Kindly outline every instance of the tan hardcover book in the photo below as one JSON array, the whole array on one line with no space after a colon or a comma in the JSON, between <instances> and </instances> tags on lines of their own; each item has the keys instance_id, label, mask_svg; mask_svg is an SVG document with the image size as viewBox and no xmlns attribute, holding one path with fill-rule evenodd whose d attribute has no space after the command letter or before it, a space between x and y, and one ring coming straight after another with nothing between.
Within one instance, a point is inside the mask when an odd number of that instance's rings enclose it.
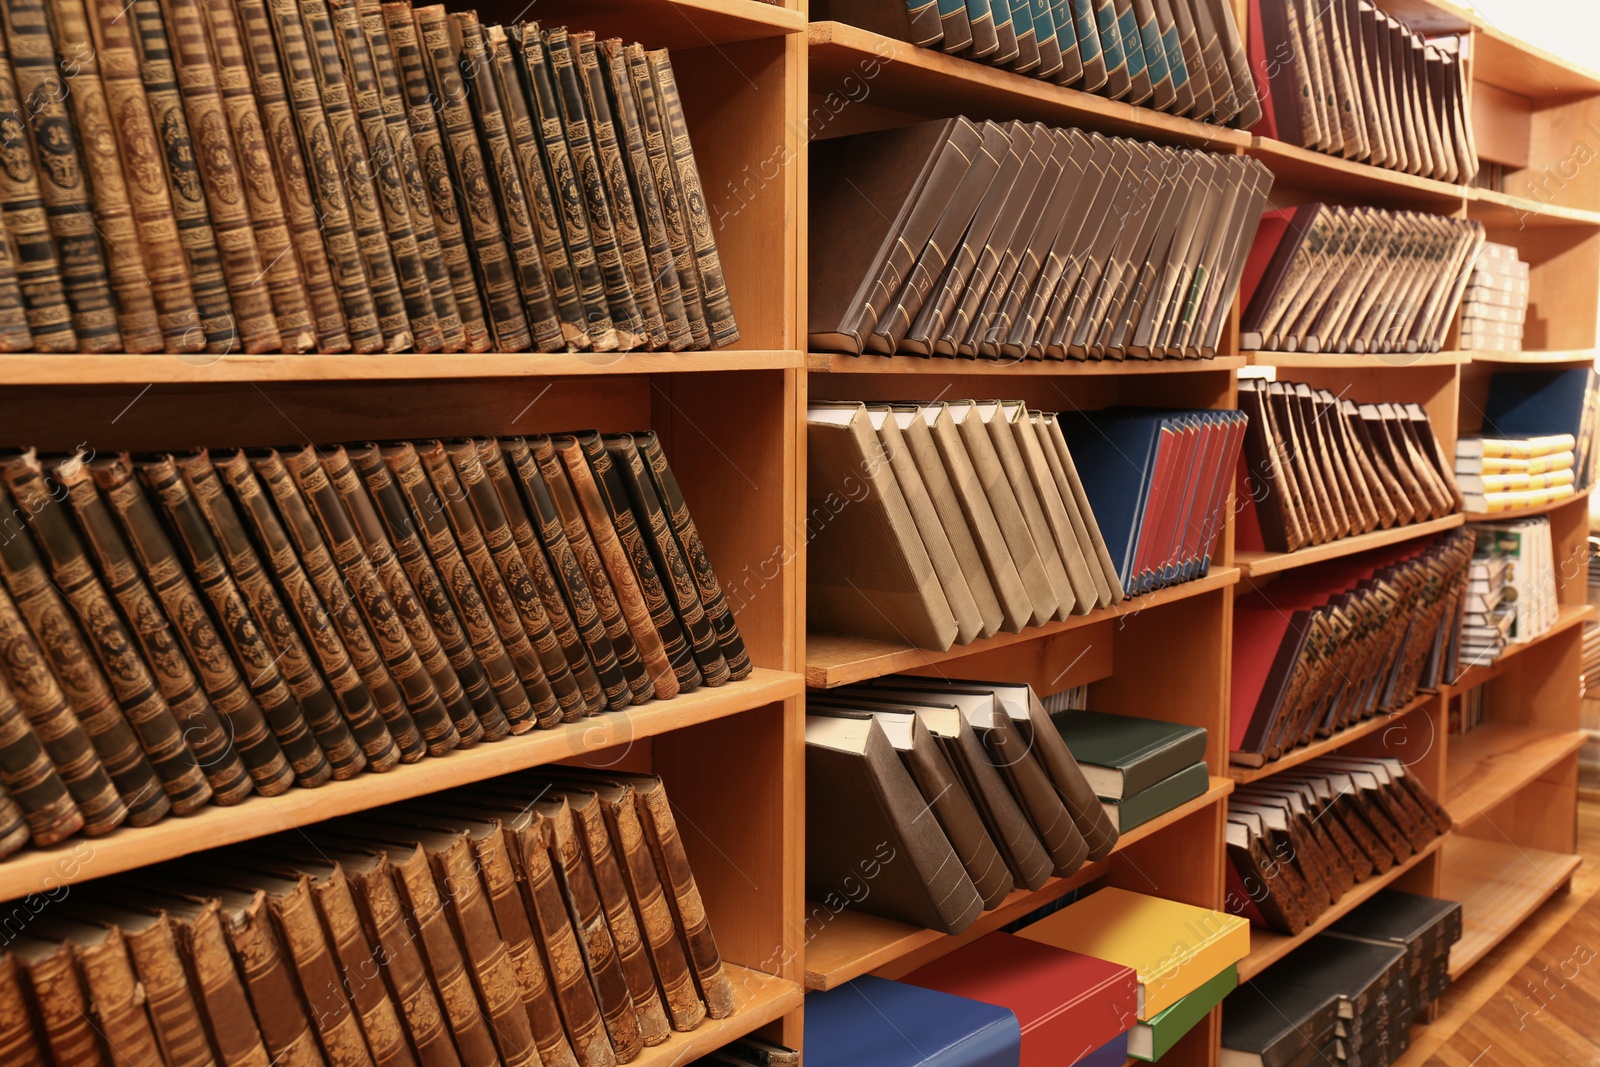
<instances>
[{"instance_id":1,"label":"tan hardcover book","mask_svg":"<svg viewBox=\"0 0 1600 1067\"><path fill-rule=\"evenodd\" d=\"M166 914L152 915L116 910L98 902L93 909L94 918L104 925L120 927L146 998L146 1007L165 1063L177 1067L203 1067L217 1062L209 1041L196 992L187 979L173 924Z\"/></svg>"},{"instance_id":2,"label":"tan hardcover book","mask_svg":"<svg viewBox=\"0 0 1600 1067\"><path fill-rule=\"evenodd\" d=\"M1111 586L1096 555L1083 513L1054 451L1040 433L1040 413L1025 409L1013 417L1013 425L1026 468L1042 501L1059 549L1065 557L1075 552L1082 557L1083 577L1087 579L1089 595L1080 606L1087 610L1108 606L1112 601Z\"/></svg>"},{"instance_id":3,"label":"tan hardcover book","mask_svg":"<svg viewBox=\"0 0 1600 1067\"><path fill-rule=\"evenodd\" d=\"M1056 541L1044 513L1044 506L1025 467L1011 422L1022 414L1024 407L1020 402L1008 404L996 401L974 404L970 417L977 417L987 431L996 457L1020 508L1030 536L1044 563L1047 576L1058 599L1057 619L1064 620L1073 614L1086 612L1093 597L1080 556L1073 556L1073 568L1069 570L1067 560Z\"/></svg>"},{"instance_id":4,"label":"tan hardcover book","mask_svg":"<svg viewBox=\"0 0 1600 1067\"><path fill-rule=\"evenodd\" d=\"M20 1067L48 1067L47 1052L36 1031L25 991L25 972L17 956L9 952L0 957L0 1056ZM122 1014L122 1002L116 995L107 995L106 1010L116 1013L107 1023L108 1028L114 1025L120 1034L131 1020L125 1020ZM112 982L124 982L125 997L132 1000L137 986L124 952L123 966L112 978ZM128 1047L149 1048L151 1057L156 1055L153 1038L146 1022L144 1035L127 1030ZM86 970L86 978L92 982L101 976L101 970ZM141 1005L138 1020L144 1019Z\"/></svg>"},{"instance_id":5,"label":"tan hardcover book","mask_svg":"<svg viewBox=\"0 0 1600 1067\"><path fill-rule=\"evenodd\" d=\"M1025 405L1016 402L1001 404L999 414L1000 423L990 422L991 433L1009 435L1007 454L1015 451L1015 470L1008 469L1008 477L1025 479L1037 500L1043 522L1040 539L1049 538L1061 558L1074 594L1073 613L1084 614L1102 605L1102 594L1093 574L1096 569L1086 554L1085 540L1080 540L1075 530L1059 485L1051 471Z\"/></svg>"},{"instance_id":6,"label":"tan hardcover book","mask_svg":"<svg viewBox=\"0 0 1600 1067\"><path fill-rule=\"evenodd\" d=\"M255 1008L262 1038L272 1063L292 1067L311 1067L325 1063L294 974L291 957L272 921L265 893L206 885L206 891L220 900L223 929L238 965L239 974Z\"/></svg>"},{"instance_id":7,"label":"tan hardcover book","mask_svg":"<svg viewBox=\"0 0 1600 1067\"><path fill-rule=\"evenodd\" d=\"M120 930L114 927L108 930L95 929L79 923L71 923L72 930L61 939L70 943L90 999L94 1006L107 1046L115 1050L121 1063L160 1063L161 1053L144 1004L144 995ZM26 1044L36 1044L31 1032L24 1043L13 1044L0 1038L0 1054L6 1057L5 1062L43 1066L44 1060L32 1058ZM0 969L0 990L15 980L8 966ZM70 921L62 919L59 926L66 927Z\"/></svg>"},{"instance_id":8,"label":"tan hardcover book","mask_svg":"<svg viewBox=\"0 0 1600 1067\"><path fill-rule=\"evenodd\" d=\"M112 1067L113 1062L102 1046L91 1014L90 992L74 966L73 946L23 934L8 942L8 960L21 973L31 993L37 1028L52 1062L97 1067ZM194 1058L191 1044L174 1049L162 1043L161 1052L169 1055L162 1062L189 1065L211 1063L209 1057ZM145 989L153 1016L156 1012L155 990ZM155 1017L157 1034L166 1016ZM175 970L181 981L181 965L174 959ZM183 1058L169 1058L174 1050ZM198 1018L194 1020L194 1030L199 1030ZM203 1032L199 1040L204 1048ZM167 1007L165 1000L158 1007Z\"/></svg>"},{"instance_id":9,"label":"tan hardcover book","mask_svg":"<svg viewBox=\"0 0 1600 1067\"><path fill-rule=\"evenodd\" d=\"M1094 548L1094 558L1098 560L1107 582L1111 604L1120 602L1125 595L1120 578L1094 516L1093 512L1060 427L1053 413L1042 413L1034 422L1048 459L1053 454L1060 468L1060 484L1070 489L1087 533Z\"/></svg>"}]
</instances>

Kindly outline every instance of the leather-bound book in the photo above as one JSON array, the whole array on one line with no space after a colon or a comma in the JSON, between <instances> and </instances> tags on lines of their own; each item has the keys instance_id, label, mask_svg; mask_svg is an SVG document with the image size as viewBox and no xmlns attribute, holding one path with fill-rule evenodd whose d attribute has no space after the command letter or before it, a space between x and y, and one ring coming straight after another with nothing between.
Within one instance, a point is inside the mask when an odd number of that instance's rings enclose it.
<instances>
[{"instance_id":1,"label":"leather-bound book","mask_svg":"<svg viewBox=\"0 0 1600 1067\"><path fill-rule=\"evenodd\" d=\"M522 733L536 725L554 724L561 716L561 707L516 606L491 553L443 444L438 441L421 441L416 455L428 472L438 501L443 506L456 542L478 586L493 623L529 699L534 719L521 718L511 720L512 732ZM565 661L558 658L558 666L565 671Z\"/></svg>"},{"instance_id":2,"label":"leather-bound book","mask_svg":"<svg viewBox=\"0 0 1600 1067\"><path fill-rule=\"evenodd\" d=\"M18 280L16 257L10 241L0 242L0 352L26 352L35 350L32 332L29 326L26 307Z\"/></svg>"},{"instance_id":3,"label":"leather-bound book","mask_svg":"<svg viewBox=\"0 0 1600 1067\"><path fill-rule=\"evenodd\" d=\"M45 1062L80 1064L86 1067L110 1067L114 1062L103 1046L92 1016L91 993L75 968L72 945L23 933L7 943L8 959L18 972L19 985L25 984L31 992L32 1013L25 999L21 1007L35 1019L35 1038L47 1049L48 1058ZM181 1062L169 1059L161 1062Z\"/></svg>"},{"instance_id":4,"label":"leather-bound book","mask_svg":"<svg viewBox=\"0 0 1600 1067\"><path fill-rule=\"evenodd\" d=\"M335 0L328 4L332 30L343 64L361 133L365 140L373 193L379 206L415 351L425 353L440 351L444 342L430 290L428 271L422 260L400 160L382 104L375 60L355 0Z\"/></svg>"},{"instance_id":5,"label":"leather-bound book","mask_svg":"<svg viewBox=\"0 0 1600 1067\"><path fill-rule=\"evenodd\" d=\"M33 841L42 848L58 843L82 829L85 819L32 729L9 683L0 676L0 777L10 798L23 813ZM9 844L15 836L13 832L6 835Z\"/></svg>"},{"instance_id":6,"label":"leather-bound book","mask_svg":"<svg viewBox=\"0 0 1600 1067\"><path fill-rule=\"evenodd\" d=\"M585 699L570 668L523 553L519 547L499 495L479 457L478 442L467 440L450 443L446 448L460 488L469 502L481 539L503 579L505 591L515 609L565 721L575 721L586 713Z\"/></svg>"},{"instance_id":7,"label":"leather-bound book","mask_svg":"<svg viewBox=\"0 0 1600 1067\"><path fill-rule=\"evenodd\" d=\"M0 1055L8 1065L13 1063L20 1067L48 1067L47 1053L36 1031L25 990L26 979L22 964L16 955L9 952L0 957ZM132 998L136 985L129 966L126 981L127 995ZM92 981L96 974L91 972L88 976ZM144 1019L141 1007L139 1018ZM117 1003L108 999L108 1005Z\"/></svg>"},{"instance_id":8,"label":"leather-bound book","mask_svg":"<svg viewBox=\"0 0 1600 1067\"><path fill-rule=\"evenodd\" d=\"M926 48L939 48L943 44L944 28L940 18L942 5L933 0L876 0L839 3L828 0L818 0L817 7L810 13L814 21L844 21L878 34ZM962 4L962 15L965 22L965 8ZM971 31L967 31L969 43Z\"/></svg>"},{"instance_id":9,"label":"leather-bound book","mask_svg":"<svg viewBox=\"0 0 1600 1067\"><path fill-rule=\"evenodd\" d=\"M161 1053L145 1007L145 998L120 929L101 929L58 916L51 917L48 935L70 946L107 1047L116 1050L119 1063L161 1063ZM0 1037L0 1056L9 1064L43 1067L42 1051L24 1004L7 1005L4 1012L9 1019L14 1008L20 1008L22 1026ZM13 957L0 966L0 998L20 994Z\"/></svg>"},{"instance_id":10,"label":"leather-bound book","mask_svg":"<svg viewBox=\"0 0 1600 1067\"><path fill-rule=\"evenodd\" d=\"M572 618L600 685L606 706L611 710L619 710L632 702L631 689L611 640L604 615L589 586L584 566L576 550L567 538L563 519L528 442L521 438L505 438L501 443L518 485L522 488L538 538L549 556L552 571L561 586L572 613Z\"/></svg>"},{"instance_id":11,"label":"leather-bound book","mask_svg":"<svg viewBox=\"0 0 1600 1067\"><path fill-rule=\"evenodd\" d=\"M40 185L27 132L19 119L8 127L5 167L0 167L0 212L16 252L19 285L35 350L42 352L74 352L80 347L62 281L62 268L45 215ZM21 116L22 106L7 54L0 54L0 114ZM4 53L5 45L0 40L0 53Z\"/></svg>"},{"instance_id":12,"label":"leather-bound book","mask_svg":"<svg viewBox=\"0 0 1600 1067\"><path fill-rule=\"evenodd\" d=\"M459 737L445 703L376 567L368 556L339 494L330 482L313 449L309 448L283 461L275 451L254 459L257 469L281 504L294 488L312 514L337 568L354 596L389 671L402 692L409 715L430 754L441 754L455 747ZM391 720L390 729L402 746L401 736Z\"/></svg>"},{"instance_id":13,"label":"leather-bound book","mask_svg":"<svg viewBox=\"0 0 1600 1067\"><path fill-rule=\"evenodd\" d=\"M597 714L606 709L605 696L598 677L585 649L582 638L556 578L555 569L541 544L505 454L496 438L484 438L476 442L479 461L496 492L511 534L539 596L553 632L578 688L587 714Z\"/></svg>"},{"instance_id":14,"label":"leather-bound book","mask_svg":"<svg viewBox=\"0 0 1600 1067\"><path fill-rule=\"evenodd\" d=\"M195 991L187 979L173 924L165 914L153 915L121 910L97 901L84 915L108 927L120 927L146 998L145 1005L165 1063L178 1067L200 1067L216 1063Z\"/></svg>"},{"instance_id":15,"label":"leather-bound book","mask_svg":"<svg viewBox=\"0 0 1600 1067\"><path fill-rule=\"evenodd\" d=\"M307 0L297 6L309 52L308 61L320 93L329 144L312 142L314 163L320 175L325 166L341 167L350 216L387 352L399 352L413 348L414 340L408 320L407 305L386 226L370 156L364 140L328 7L324 0ZM287 0L269 0L276 15ZM290 85L297 84L297 72L291 70ZM408 280L415 281L416 274L407 274Z\"/></svg>"},{"instance_id":16,"label":"leather-bound book","mask_svg":"<svg viewBox=\"0 0 1600 1067\"><path fill-rule=\"evenodd\" d=\"M224 555L170 455L138 464L139 476L167 518L175 537L173 561L183 560L223 627L226 644L211 650L196 640L189 646L197 659L203 654L226 658L225 648L233 650L235 679L242 679L293 772L296 781L307 788L323 784L332 778L332 768L310 727L310 718L302 710L296 693L292 690L262 629L252 615L251 606L231 576ZM309 672L302 677L308 693L316 693L319 709L328 715L336 713L331 697L301 648L297 664ZM342 755L357 753L346 732L341 729ZM287 624L279 605L276 619Z\"/></svg>"},{"instance_id":17,"label":"leather-bound book","mask_svg":"<svg viewBox=\"0 0 1600 1067\"><path fill-rule=\"evenodd\" d=\"M0 766L0 858L8 857L30 841L31 835L26 816L22 809L6 790L4 785L5 771ZM3 1039L0 1039L0 1050L4 1047Z\"/></svg>"},{"instance_id":18,"label":"leather-bound book","mask_svg":"<svg viewBox=\"0 0 1600 1067\"><path fill-rule=\"evenodd\" d=\"M59 686L128 811L129 825L146 826L164 817L172 807L129 721L125 718L98 663L79 631L68 604L46 571L30 537L20 531L0 545L0 576L44 658L43 663ZM15 505L9 493L0 487L0 507L15 514ZM181 737L167 737L182 749ZM193 779L203 784L196 769Z\"/></svg>"},{"instance_id":19,"label":"leather-bound book","mask_svg":"<svg viewBox=\"0 0 1600 1067\"><path fill-rule=\"evenodd\" d=\"M461 734L464 742L501 739L511 731L508 716L526 720L532 713L529 699L502 644L469 569L451 535L444 514L410 443L384 447L363 446L350 452L384 521L389 537L478 716L479 730Z\"/></svg>"},{"instance_id":20,"label":"leather-bound book","mask_svg":"<svg viewBox=\"0 0 1600 1067\"><path fill-rule=\"evenodd\" d=\"M225 1067L255 1067L271 1063L261 1036L253 1010L231 953L222 923L219 903L214 900L203 903L190 901L172 908L180 948L193 980L196 997L203 1010L219 1061Z\"/></svg>"},{"instance_id":21,"label":"leather-bound book","mask_svg":"<svg viewBox=\"0 0 1600 1067\"><path fill-rule=\"evenodd\" d=\"M450 728L441 731L436 743L456 745L464 734L476 734L481 728L466 692L431 624L416 591L395 554L382 521L361 478L357 474L342 446L335 446L318 453L310 447L289 460L289 466L296 474L318 463L344 510L367 556L396 609L415 650L445 706ZM430 736L430 752L436 740Z\"/></svg>"},{"instance_id":22,"label":"leather-bound book","mask_svg":"<svg viewBox=\"0 0 1600 1067\"><path fill-rule=\"evenodd\" d=\"M277 328L266 278L266 267L257 245L239 166L218 87L211 46L198 0L138 0L132 9L145 53L146 83L149 89L152 61L158 71L171 70L186 115L193 156L194 176L204 193L232 306L234 348L250 352L275 352L283 350L282 336ZM285 257L286 270L298 272L291 257ZM165 48L165 59L152 57Z\"/></svg>"},{"instance_id":23,"label":"leather-bound book","mask_svg":"<svg viewBox=\"0 0 1600 1067\"><path fill-rule=\"evenodd\" d=\"M474 11L450 14L452 38L460 37L464 82L471 97L469 106L483 138L489 195L493 204L498 205L518 287L523 300L535 348L540 351L561 351L566 344L550 281L539 250L539 238L522 181L482 29Z\"/></svg>"},{"instance_id":24,"label":"leather-bound book","mask_svg":"<svg viewBox=\"0 0 1600 1067\"><path fill-rule=\"evenodd\" d=\"M239 889L215 883L208 873L194 889L204 893L194 899L217 899L222 929L237 965L238 973L253 1006L262 1041L272 1063L290 1067L314 1067L325 1063L302 998L289 953L273 923L264 892Z\"/></svg>"}]
</instances>

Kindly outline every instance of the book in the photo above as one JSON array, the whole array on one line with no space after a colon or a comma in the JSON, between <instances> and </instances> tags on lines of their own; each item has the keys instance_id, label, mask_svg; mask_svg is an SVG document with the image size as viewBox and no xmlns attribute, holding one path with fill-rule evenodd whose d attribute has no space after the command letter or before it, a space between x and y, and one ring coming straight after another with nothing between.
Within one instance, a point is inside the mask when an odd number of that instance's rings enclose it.
<instances>
[{"instance_id":1,"label":"book","mask_svg":"<svg viewBox=\"0 0 1600 1067\"><path fill-rule=\"evenodd\" d=\"M1196 763L1138 792L1124 796L1117 800L1102 801L1102 806L1112 824L1120 835L1204 794L1209 787L1209 775L1204 763Z\"/></svg>"},{"instance_id":2,"label":"book","mask_svg":"<svg viewBox=\"0 0 1600 1067\"><path fill-rule=\"evenodd\" d=\"M1143 791L1204 758L1207 735L1206 729L1146 718L1089 711L1056 712L1049 717L1056 731L1066 743L1096 796L1104 800L1118 800Z\"/></svg>"},{"instance_id":3,"label":"book","mask_svg":"<svg viewBox=\"0 0 1600 1067\"><path fill-rule=\"evenodd\" d=\"M1237 965L1230 965L1192 992L1149 1020L1138 1020L1127 1034L1127 1056L1147 1062L1157 1062L1180 1039L1201 1021L1238 986Z\"/></svg>"},{"instance_id":4,"label":"book","mask_svg":"<svg viewBox=\"0 0 1600 1067\"><path fill-rule=\"evenodd\" d=\"M869 1062L891 1067L997 1067L1020 1062L1021 1032L1017 1017L1010 1009L923 987L865 975L839 987L810 995L806 1062L821 1067L842 1067Z\"/></svg>"},{"instance_id":5,"label":"book","mask_svg":"<svg viewBox=\"0 0 1600 1067\"><path fill-rule=\"evenodd\" d=\"M1228 1067L1286 1067L1315 1056L1333 1034L1336 1023L1338 998L1334 993L1305 986L1269 986L1252 981L1241 985L1225 999L1223 1010L1222 1057Z\"/></svg>"}]
</instances>

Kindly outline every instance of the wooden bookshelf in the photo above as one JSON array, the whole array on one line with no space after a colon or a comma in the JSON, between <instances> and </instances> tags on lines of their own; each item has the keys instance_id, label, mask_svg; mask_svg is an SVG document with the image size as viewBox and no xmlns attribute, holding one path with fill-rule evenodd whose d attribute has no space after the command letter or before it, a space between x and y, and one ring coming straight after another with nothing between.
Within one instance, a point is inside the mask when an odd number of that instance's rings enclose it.
<instances>
[{"instance_id":1,"label":"wooden bookshelf","mask_svg":"<svg viewBox=\"0 0 1600 1067\"><path fill-rule=\"evenodd\" d=\"M1270 138L1254 136L1247 152L1269 166L1275 177L1275 189L1281 186L1336 190L1341 201L1356 204L1373 204L1390 207L1410 207L1445 214L1459 210L1465 197L1461 186L1340 158Z\"/></svg>"},{"instance_id":2,"label":"wooden bookshelf","mask_svg":"<svg viewBox=\"0 0 1600 1067\"><path fill-rule=\"evenodd\" d=\"M1570 631L1581 626L1595 615L1595 607L1585 604L1567 604L1560 608L1557 622L1550 629L1528 641L1508 645L1494 661L1471 666L1455 681L1441 688L1447 693L1461 693L1488 683L1501 675L1513 661Z\"/></svg>"},{"instance_id":3,"label":"wooden bookshelf","mask_svg":"<svg viewBox=\"0 0 1600 1067\"><path fill-rule=\"evenodd\" d=\"M1563 730L1490 721L1449 739L1447 791L1439 798L1459 826L1489 818L1493 810L1562 761L1575 755L1588 736L1581 730Z\"/></svg>"},{"instance_id":4,"label":"wooden bookshelf","mask_svg":"<svg viewBox=\"0 0 1600 1067\"><path fill-rule=\"evenodd\" d=\"M1424 692L1401 707L1387 712L1379 712L1372 717L1329 736L1295 748L1276 760L1270 761L1259 767L1236 764L1228 767L1228 776L1240 785L1269 778L1278 773L1322 756L1338 751L1367 736L1396 726L1407 716L1426 707L1439 698L1436 693Z\"/></svg>"},{"instance_id":5,"label":"wooden bookshelf","mask_svg":"<svg viewBox=\"0 0 1600 1067\"><path fill-rule=\"evenodd\" d=\"M1545 902L1568 885L1581 860L1580 856L1542 850L1509 842L1452 834L1443 851L1441 895L1463 904L1463 936L1452 949L1449 970L1454 980L1478 962Z\"/></svg>"},{"instance_id":6,"label":"wooden bookshelf","mask_svg":"<svg viewBox=\"0 0 1600 1067\"><path fill-rule=\"evenodd\" d=\"M1458 513L1419 523L1380 530L1290 552L1236 550L1234 561L1245 579L1281 572L1431 535L1463 525L1464 517Z\"/></svg>"},{"instance_id":7,"label":"wooden bookshelf","mask_svg":"<svg viewBox=\"0 0 1600 1067\"><path fill-rule=\"evenodd\" d=\"M804 990L795 982L775 977L757 969L728 965L727 972L735 992L735 1011L721 1020L708 1018L692 1031L676 1032L664 1043L643 1049L631 1063L643 1067L681 1067L722 1047L731 1041L751 1034L791 1013L797 1013L804 1003Z\"/></svg>"},{"instance_id":8,"label":"wooden bookshelf","mask_svg":"<svg viewBox=\"0 0 1600 1067\"><path fill-rule=\"evenodd\" d=\"M1458 365L1470 362L1472 353L1444 350L1430 353L1318 353L1257 351L1245 352L1244 357L1250 366L1268 366L1283 369L1385 369Z\"/></svg>"},{"instance_id":9,"label":"wooden bookshelf","mask_svg":"<svg viewBox=\"0 0 1600 1067\"><path fill-rule=\"evenodd\" d=\"M1509 352L1487 351L1474 351L1470 353L1471 362L1487 364L1535 365L1558 364L1592 364L1600 355L1600 350L1592 349L1541 351L1534 350Z\"/></svg>"},{"instance_id":10,"label":"wooden bookshelf","mask_svg":"<svg viewBox=\"0 0 1600 1067\"><path fill-rule=\"evenodd\" d=\"M1509 225L1532 228L1563 227L1600 228L1600 212L1567 206L1538 199L1474 187L1469 192L1467 205L1468 217L1483 221L1486 225L1503 226Z\"/></svg>"},{"instance_id":11,"label":"wooden bookshelf","mask_svg":"<svg viewBox=\"0 0 1600 1067\"><path fill-rule=\"evenodd\" d=\"M807 370L821 374L872 374L914 376L936 373L939 368L947 368L954 373L970 374L974 368L992 370L995 374L1052 377L1086 375L1164 375L1238 370L1247 364L1242 356L1218 356L1206 359L1154 360L1039 361L1035 360L973 362L966 360L934 358L927 361L871 354L857 355L812 352L807 355Z\"/></svg>"},{"instance_id":12,"label":"wooden bookshelf","mask_svg":"<svg viewBox=\"0 0 1600 1067\"><path fill-rule=\"evenodd\" d=\"M1536 516L1546 515L1553 511L1575 505L1587 506L1588 499L1592 486L1574 494L1551 502L1498 512L1480 513L1467 513L1465 518L1468 523L1482 522L1486 523L1503 522Z\"/></svg>"}]
</instances>

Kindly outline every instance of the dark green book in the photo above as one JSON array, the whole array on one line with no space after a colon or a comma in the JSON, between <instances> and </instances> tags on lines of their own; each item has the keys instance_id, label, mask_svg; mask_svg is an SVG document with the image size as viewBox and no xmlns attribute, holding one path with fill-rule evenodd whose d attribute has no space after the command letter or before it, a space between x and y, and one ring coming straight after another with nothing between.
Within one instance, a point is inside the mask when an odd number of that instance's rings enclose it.
<instances>
[{"instance_id":1,"label":"dark green book","mask_svg":"<svg viewBox=\"0 0 1600 1067\"><path fill-rule=\"evenodd\" d=\"M1131 1058L1147 1062L1157 1061L1229 994L1238 985L1237 964L1231 964L1196 989L1148 1020L1139 1020L1128 1034L1128 1054Z\"/></svg>"},{"instance_id":2,"label":"dark green book","mask_svg":"<svg viewBox=\"0 0 1600 1067\"><path fill-rule=\"evenodd\" d=\"M1209 784L1208 770L1203 763L1196 763L1149 787L1117 801L1102 800L1102 807L1120 835L1205 793Z\"/></svg>"},{"instance_id":3,"label":"dark green book","mask_svg":"<svg viewBox=\"0 0 1600 1067\"><path fill-rule=\"evenodd\" d=\"M1119 800L1149 788L1205 758L1206 729L1152 719L1087 711L1068 711L1051 714L1051 718L1097 795L1105 800Z\"/></svg>"}]
</instances>

